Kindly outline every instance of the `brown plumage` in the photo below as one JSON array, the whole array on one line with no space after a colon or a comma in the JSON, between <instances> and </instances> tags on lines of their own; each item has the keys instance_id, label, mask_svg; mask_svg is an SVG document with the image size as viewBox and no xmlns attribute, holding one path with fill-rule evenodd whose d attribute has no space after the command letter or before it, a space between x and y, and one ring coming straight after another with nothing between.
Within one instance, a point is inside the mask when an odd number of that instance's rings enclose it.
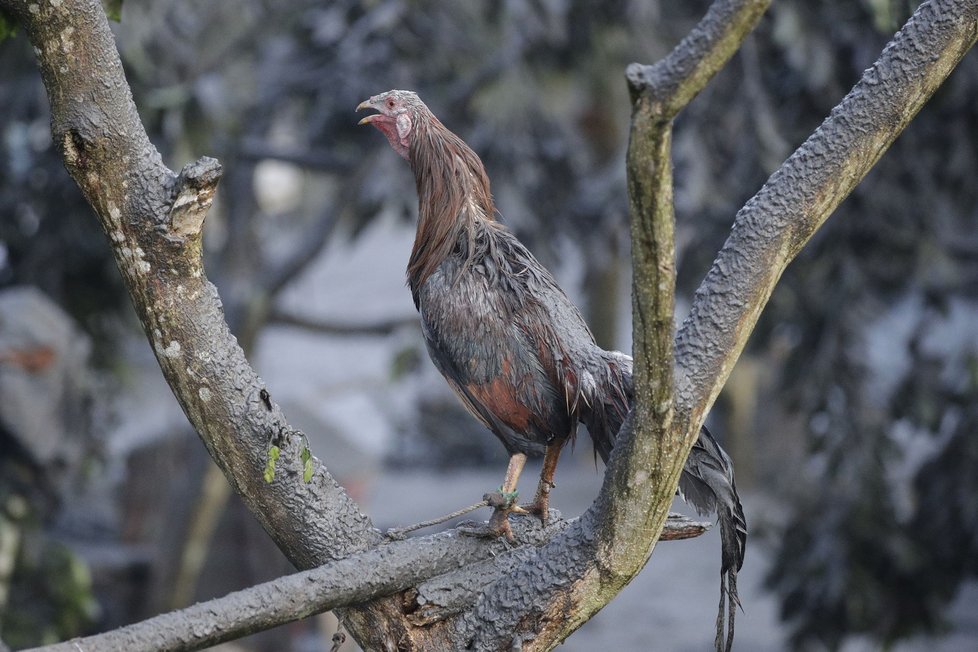
<instances>
[{"instance_id":1,"label":"brown plumage","mask_svg":"<svg viewBox=\"0 0 978 652\"><path fill-rule=\"evenodd\" d=\"M421 317L424 338L432 361L468 409L499 438L511 456L501 493L510 500L495 509L489 526L493 534L511 536L507 514L523 509L515 505L516 483L528 454L546 454L535 498L525 510L546 518L553 476L562 446L575 435L579 421L585 424L599 456L606 462L633 397L631 357L599 348L581 315L553 277L497 218L482 160L456 135L447 129L413 92L393 90L373 97L358 106L377 110L360 122L376 126L387 138L394 150L411 164L419 197L419 223L407 270L408 283ZM746 543L746 526L729 459L704 427L684 467L679 490L700 513L719 513L722 542L721 599L728 600L729 624L726 648L732 643L737 570L741 567ZM724 606L721 602L716 646L721 649Z\"/></svg>"}]
</instances>

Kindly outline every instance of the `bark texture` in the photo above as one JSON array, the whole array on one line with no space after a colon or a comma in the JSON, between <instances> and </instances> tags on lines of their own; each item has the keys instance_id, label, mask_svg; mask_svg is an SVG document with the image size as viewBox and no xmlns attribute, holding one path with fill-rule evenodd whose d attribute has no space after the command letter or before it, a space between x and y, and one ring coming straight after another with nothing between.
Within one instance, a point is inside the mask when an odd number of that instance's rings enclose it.
<instances>
[{"instance_id":1,"label":"bark texture","mask_svg":"<svg viewBox=\"0 0 978 652\"><path fill-rule=\"evenodd\" d=\"M346 626L364 648L389 650L552 649L603 606L642 568L661 532L686 453L783 270L833 210L868 171L978 37L978 0L925 2L819 130L793 154L737 216L732 233L696 296L690 315L673 341L675 271L669 146L672 118L731 56L769 3L762 1L717 1L695 31L661 64L628 68L633 110L628 160L636 278L633 303L637 404L619 437L599 497L584 516L513 552L493 557L494 543L445 535L383 546L384 539L315 458L312 482L303 482L302 436L290 427L226 327L217 291L207 280L201 263L201 227L221 174L220 164L206 157L175 174L165 167L140 123L103 10L97 0L0 1L20 21L33 44L51 103L53 135L70 173L97 213L164 375L213 458L282 551L302 570L324 565L337 593L319 597L314 609L356 603L414 585L408 596L380 598L345 612ZM293 608L295 616L313 613L290 594L269 593L253 605L256 609ZM262 479L270 446L282 449L273 482ZM195 649L203 637L171 649Z\"/></svg>"}]
</instances>

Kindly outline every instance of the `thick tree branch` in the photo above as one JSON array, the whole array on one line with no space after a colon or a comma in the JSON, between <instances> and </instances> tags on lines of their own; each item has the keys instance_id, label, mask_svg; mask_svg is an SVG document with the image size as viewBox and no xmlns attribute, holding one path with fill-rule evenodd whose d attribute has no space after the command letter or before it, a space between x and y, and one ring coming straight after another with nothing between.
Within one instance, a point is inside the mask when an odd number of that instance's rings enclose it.
<instances>
[{"instance_id":1,"label":"thick tree branch","mask_svg":"<svg viewBox=\"0 0 978 652\"><path fill-rule=\"evenodd\" d=\"M692 308L677 337L678 390L679 410L698 423L717 397L785 267L889 147L978 38L978 0L931 0L924 2L883 51L880 57L811 137L793 153L737 215L731 234L696 294Z\"/></svg>"},{"instance_id":2,"label":"thick tree branch","mask_svg":"<svg viewBox=\"0 0 978 652\"><path fill-rule=\"evenodd\" d=\"M663 60L651 66L630 65L626 74L634 104L627 159L632 238L633 288L633 350L635 373L634 437L622 442L624 462L610 470L607 481L612 483L607 509L613 515L604 531L605 544L612 553L602 563L629 578L644 566L656 540L689 449L697 435L701 423L673 425L673 405L675 266L673 186L671 159L672 119L728 61L760 18L770 1L736 0L715 2L698 26ZM612 541L635 542L630 550Z\"/></svg>"},{"instance_id":3,"label":"thick tree branch","mask_svg":"<svg viewBox=\"0 0 978 652\"><path fill-rule=\"evenodd\" d=\"M36 649L32 652L155 652L159 650L195 650L232 640L328 610L355 604L405 589L435 573L483 558L490 547L474 540L456 542L467 546L473 554L467 557L445 557L446 537L458 537L453 533L445 533L420 541L394 542L314 569L290 575L187 608L165 614L108 632ZM495 551L502 552L498 544Z\"/></svg>"},{"instance_id":4,"label":"thick tree branch","mask_svg":"<svg viewBox=\"0 0 978 652\"><path fill-rule=\"evenodd\" d=\"M412 623L430 625L455 613L474 603L483 587L509 572L522 557L569 524L558 519L545 527L534 517L515 517L511 523L522 547L512 548L504 540L470 537L455 530L404 541L393 541L318 568L289 575L224 596L104 633L26 651L32 652L142 652L198 650L329 610L355 605L419 585L419 590L409 592L405 608ZM711 526L679 515L671 515L663 534L663 541L697 537ZM448 606L436 603L437 599L454 601Z\"/></svg>"},{"instance_id":5,"label":"thick tree branch","mask_svg":"<svg viewBox=\"0 0 978 652\"><path fill-rule=\"evenodd\" d=\"M705 85L724 66L761 17L769 2L756 0L716 1L698 26L663 60L649 68L632 64L626 72L634 104L627 159L632 238L633 287L633 348L636 398L632 418L634 436L621 436L612 460L599 501L605 500L605 520L599 535L604 556L598 561L604 574L626 583L645 565L659 536L688 451L697 435L701 423L673 426L673 405L675 266L673 186L671 163L671 120Z\"/></svg>"},{"instance_id":6,"label":"thick tree branch","mask_svg":"<svg viewBox=\"0 0 978 652\"><path fill-rule=\"evenodd\" d=\"M515 570L521 565L529 561L536 552L534 548L520 547L497 557L491 561L460 568L456 571L435 577L419 585L407 593L405 606L410 622L419 625L428 625L464 611L474 605L485 589L497 581L506 581L511 579ZM676 541L697 537L709 529L710 524L690 519L681 515L671 513L660 536L659 541ZM577 518L567 522L560 523L555 532L575 523Z\"/></svg>"},{"instance_id":7,"label":"thick tree branch","mask_svg":"<svg viewBox=\"0 0 978 652\"><path fill-rule=\"evenodd\" d=\"M401 591L433 576L504 553L508 549L505 541L471 537L452 531L415 539L391 542L314 569L290 575L187 608L165 614L109 632L35 649L46 652L153 652L160 650L195 650L238 638L328 610L362 603L377 597ZM549 532L541 528L537 519L521 518L513 521L522 542L531 545L540 543Z\"/></svg>"},{"instance_id":8,"label":"thick tree branch","mask_svg":"<svg viewBox=\"0 0 978 652\"><path fill-rule=\"evenodd\" d=\"M301 482L301 440L267 396L267 389L248 364L224 322L219 297L202 270L200 226L220 175L220 166L210 158L188 166L178 178L164 166L139 120L103 9L97 0L73 0L40 4L2 0L17 15L35 48L51 104L53 136L62 149L66 166L92 205L109 239L138 314L163 371L180 404L227 477L290 558L301 567L310 567L355 552L381 539L368 521L320 465L311 484ZM281 444L284 453L274 482L267 486L262 476L271 443Z\"/></svg>"},{"instance_id":9,"label":"thick tree branch","mask_svg":"<svg viewBox=\"0 0 978 652\"><path fill-rule=\"evenodd\" d=\"M303 482L303 437L290 427L227 328L216 289L206 280L201 259L200 221L217 179L214 163L202 160L198 174L190 167L181 181L165 167L140 122L104 12L98 0L63 0L59 3L0 0L0 5L15 14L33 44L51 105L53 139L60 145L68 171L85 194L109 239L135 308L172 391L219 467L284 554L299 568L311 568L379 544L382 536L315 458L312 482ZM350 614L347 621L352 634L376 647L404 637L406 622L390 599ZM263 473L272 444L282 451L274 481L266 485Z\"/></svg>"}]
</instances>

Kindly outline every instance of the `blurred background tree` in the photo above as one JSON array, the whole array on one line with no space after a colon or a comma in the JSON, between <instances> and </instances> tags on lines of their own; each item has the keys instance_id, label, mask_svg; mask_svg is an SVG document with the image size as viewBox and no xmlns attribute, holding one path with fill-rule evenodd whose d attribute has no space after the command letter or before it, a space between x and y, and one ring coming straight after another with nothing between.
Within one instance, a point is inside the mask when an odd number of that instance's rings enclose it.
<instances>
[{"instance_id":1,"label":"blurred background tree","mask_svg":"<svg viewBox=\"0 0 978 652\"><path fill-rule=\"evenodd\" d=\"M335 251L355 248L377 219L387 217L409 229L416 211L412 178L383 143L355 128L357 102L391 87L416 89L438 116L483 156L501 215L578 300L602 345L628 349L627 216L624 170L629 105L622 72L629 61L654 61L688 31L710 3L574 2L569 0L445 3L393 0L318 2L128 0L116 35L138 107L153 141L174 170L203 153L219 158L226 170L205 234L208 273L221 292L229 322L246 351L254 351L268 327L304 328L322 337L376 336L389 348L391 382L414 383L428 377L411 314L329 319L287 293ZM794 648L837 649L850 635L865 634L887 644L918 632L940 632L945 608L963 581L975 578L978 555L978 302L978 61L972 53L785 275L714 413L737 466L739 483L758 494L783 496L778 517L754 516L752 526L775 550L768 584L779 596ZM692 293L725 238L735 212L844 95L918 3L899 0L780 1L714 83L680 116L674 138L680 295ZM67 311L92 342L92 374L107 395L140 382L124 359L136 328L108 248L50 143L46 102L28 44L22 36L0 43L0 288L34 285ZM93 429L65 422L65 437L95 441L71 461L94 485L120 481L130 488L119 515L98 522L96 541L116 541L126 553L95 576L104 627L157 611L174 597L173 577L202 523L194 497L205 485L206 454L193 436L164 422L162 443L119 450L104 439L114 420L105 415ZM410 406L420 414L395 426L404 433L387 451L387 463L444 465L498 458L497 446L473 420L446 415L455 398L425 391ZM203 583L188 599L231 590L222 568L242 585L277 575L287 564L234 502L218 527L247 543L208 562ZM53 488L42 501L4 472L2 496L28 496L32 518L17 520L32 537L93 540L69 490ZM59 473L15 444L24 436L2 422L4 464ZM5 636L18 625L13 602L3 620ZM44 573L21 554L20 573ZM125 600L134 585L151 598ZM282 650L280 638L255 645Z\"/></svg>"}]
</instances>

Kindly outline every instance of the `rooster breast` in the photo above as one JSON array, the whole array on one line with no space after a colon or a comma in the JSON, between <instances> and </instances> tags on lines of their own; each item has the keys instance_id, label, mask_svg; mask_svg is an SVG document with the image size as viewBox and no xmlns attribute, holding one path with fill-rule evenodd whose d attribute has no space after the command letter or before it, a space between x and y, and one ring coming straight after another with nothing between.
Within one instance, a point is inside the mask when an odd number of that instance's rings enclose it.
<instances>
[{"instance_id":1,"label":"rooster breast","mask_svg":"<svg viewBox=\"0 0 978 652\"><path fill-rule=\"evenodd\" d=\"M420 314L425 342L432 361L469 410L502 440L509 453L540 454L548 444L571 435L578 422L569 397L577 395L576 379L568 366L572 352L567 340L577 338L593 346L593 340L580 315L548 273L504 227L483 223L471 237L463 236L451 256L447 257L419 288L412 288ZM560 329L555 328L555 317L563 320Z\"/></svg>"}]
</instances>

